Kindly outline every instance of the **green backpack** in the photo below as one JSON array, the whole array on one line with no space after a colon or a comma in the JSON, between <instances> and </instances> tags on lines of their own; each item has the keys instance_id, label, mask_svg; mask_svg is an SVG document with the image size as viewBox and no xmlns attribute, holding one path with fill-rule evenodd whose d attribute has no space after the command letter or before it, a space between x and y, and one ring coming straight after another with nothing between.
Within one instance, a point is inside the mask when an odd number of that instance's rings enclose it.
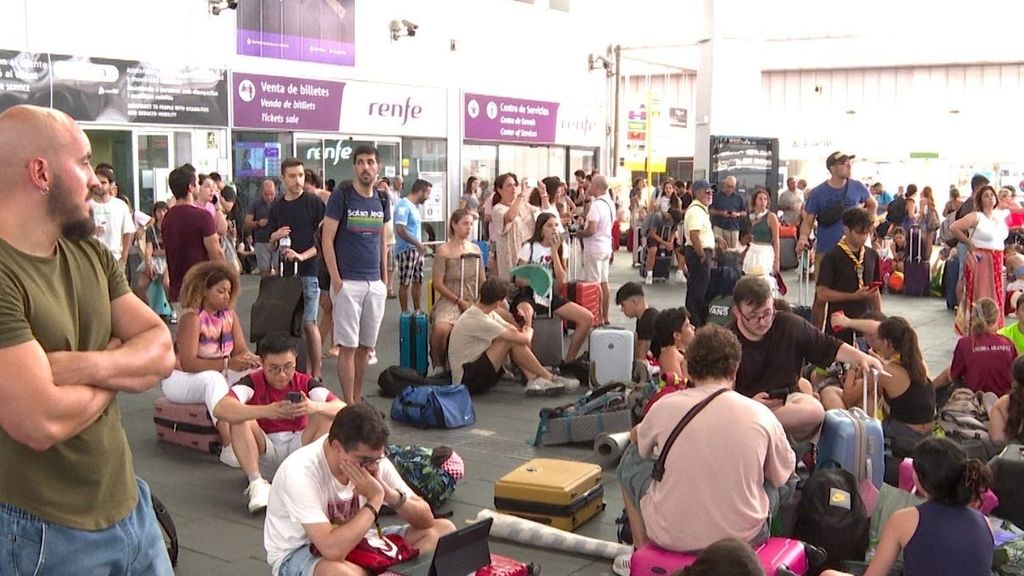
<instances>
[{"instance_id":1,"label":"green backpack","mask_svg":"<svg viewBox=\"0 0 1024 576\"><path fill-rule=\"evenodd\" d=\"M464 462L450 447L442 446L432 448L416 445L392 445L387 445L386 454L402 478L416 494L428 502L434 512L452 497L457 481L464 476Z\"/></svg>"}]
</instances>

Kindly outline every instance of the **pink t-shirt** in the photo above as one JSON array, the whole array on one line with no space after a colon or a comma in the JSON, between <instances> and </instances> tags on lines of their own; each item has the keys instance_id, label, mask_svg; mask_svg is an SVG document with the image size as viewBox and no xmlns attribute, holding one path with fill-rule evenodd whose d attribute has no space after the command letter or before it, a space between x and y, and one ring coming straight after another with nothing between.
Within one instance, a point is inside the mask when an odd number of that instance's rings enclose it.
<instances>
[{"instance_id":1,"label":"pink t-shirt","mask_svg":"<svg viewBox=\"0 0 1024 576\"><path fill-rule=\"evenodd\" d=\"M1008 394L1012 383L1011 369L1016 356L1016 350L1012 341L1002 335L983 333L975 336L969 335L960 338L954 350L950 371L950 376L972 390L985 392L990 391L1000 396Z\"/></svg>"},{"instance_id":2,"label":"pink t-shirt","mask_svg":"<svg viewBox=\"0 0 1024 576\"><path fill-rule=\"evenodd\" d=\"M675 551L698 551L721 539L731 537L747 541L756 536L769 516L769 501L764 489L766 480L773 486L783 486L795 468L795 457L780 422L767 407L738 393L729 392L718 397L693 419L671 448L663 480L653 482L640 503L645 526L649 537L660 546ZM637 427L639 455L654 460L673 429L687 411L718 388L712 385L683 390L664 396L655 404Z\"/></svg>"},{"instance_id":3,"label":"pink t-shirt","mask_svg":"<svg viewBox=\"0 0 1024 576\"><path fill-rule=\"evenodd\" d=\"M583 239L584 252L592 254L610 254L612 245L612 223L615 218L615 212L614 203L608 193L592 199L590 208L586 214L586 223L596 222L595 234Z\"/></svg>"}]
</instances>

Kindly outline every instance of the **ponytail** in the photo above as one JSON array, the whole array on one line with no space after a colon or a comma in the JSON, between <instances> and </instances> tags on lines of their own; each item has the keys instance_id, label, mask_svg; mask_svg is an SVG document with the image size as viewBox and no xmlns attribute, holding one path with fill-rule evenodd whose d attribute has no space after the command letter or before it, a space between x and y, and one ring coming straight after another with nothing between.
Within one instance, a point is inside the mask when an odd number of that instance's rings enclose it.
<instances>
[{"instance_id":1,"label":"ponytail","mask_svg":"<svg viewBox=\"0 0 1024 576\"><path fill-rule=\"evenodd\" d=\"M958 501L965 501L965 503L970 503L976 501L980 501L984 492L989 489L992 483L992 475L988 466L980 460L972 458L964 463L961 481L958 491Z\"/></svg>"},{"instance_id":2,"label":"ponytail","mask_svg":"<svg viewBox=\"0 0 1024 576\"><path fill-rule=\"evenodd\" d=\"M989 327L997 323L1000 311L995 301L989 298L982 298L973 303L971 314L971 334L976 336L987 332Z\"/></svg>"}]
</instances>

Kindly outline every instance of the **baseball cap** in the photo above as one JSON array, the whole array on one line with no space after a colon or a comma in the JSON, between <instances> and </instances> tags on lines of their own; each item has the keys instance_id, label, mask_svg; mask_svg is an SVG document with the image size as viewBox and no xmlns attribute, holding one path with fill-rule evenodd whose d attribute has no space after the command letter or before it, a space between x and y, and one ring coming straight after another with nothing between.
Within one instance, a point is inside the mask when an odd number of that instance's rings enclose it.
<instances>
[{"instance_id":1,"label":"baseball cap","mask_svg":"<svg viewBox=\"0 0 1024 576\"><path fill-rule=\"evenodd\" d=\"M845 163L847 161L855 158L855 155L845 153L841 151L835 151L827 157L826 162L826 167L830 168L834 165Z\"/></svg>"},{"instance_id":2,"label":"baseball cap","mask_svg":"<svg viewBox=\"0 0 1024 576\"><path fill-rule=\"evenodd\" d=\"M710 183L706 180L701 179L693 182L691 186L691 193L695 193L702 190L711 188Z\"/></svg>"}]
</instances>

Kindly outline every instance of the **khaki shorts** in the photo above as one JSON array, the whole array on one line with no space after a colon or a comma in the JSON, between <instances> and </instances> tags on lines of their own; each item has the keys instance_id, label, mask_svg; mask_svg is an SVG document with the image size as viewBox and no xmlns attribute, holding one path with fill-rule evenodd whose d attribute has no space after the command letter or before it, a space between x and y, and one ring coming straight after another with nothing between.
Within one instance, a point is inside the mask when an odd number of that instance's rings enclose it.
<instances>
[{"instance_id":1,"label":"khaki shorts","mask_svg":"<svg viewBox=\"0 0 1024 576\"><path fill-rule=\"evenodd\" d=\"M583 252L583 263L582 280L589 282L595 282L608 283L609 272L611 253L593 253Z\"/></svg>"}]
</instances>

